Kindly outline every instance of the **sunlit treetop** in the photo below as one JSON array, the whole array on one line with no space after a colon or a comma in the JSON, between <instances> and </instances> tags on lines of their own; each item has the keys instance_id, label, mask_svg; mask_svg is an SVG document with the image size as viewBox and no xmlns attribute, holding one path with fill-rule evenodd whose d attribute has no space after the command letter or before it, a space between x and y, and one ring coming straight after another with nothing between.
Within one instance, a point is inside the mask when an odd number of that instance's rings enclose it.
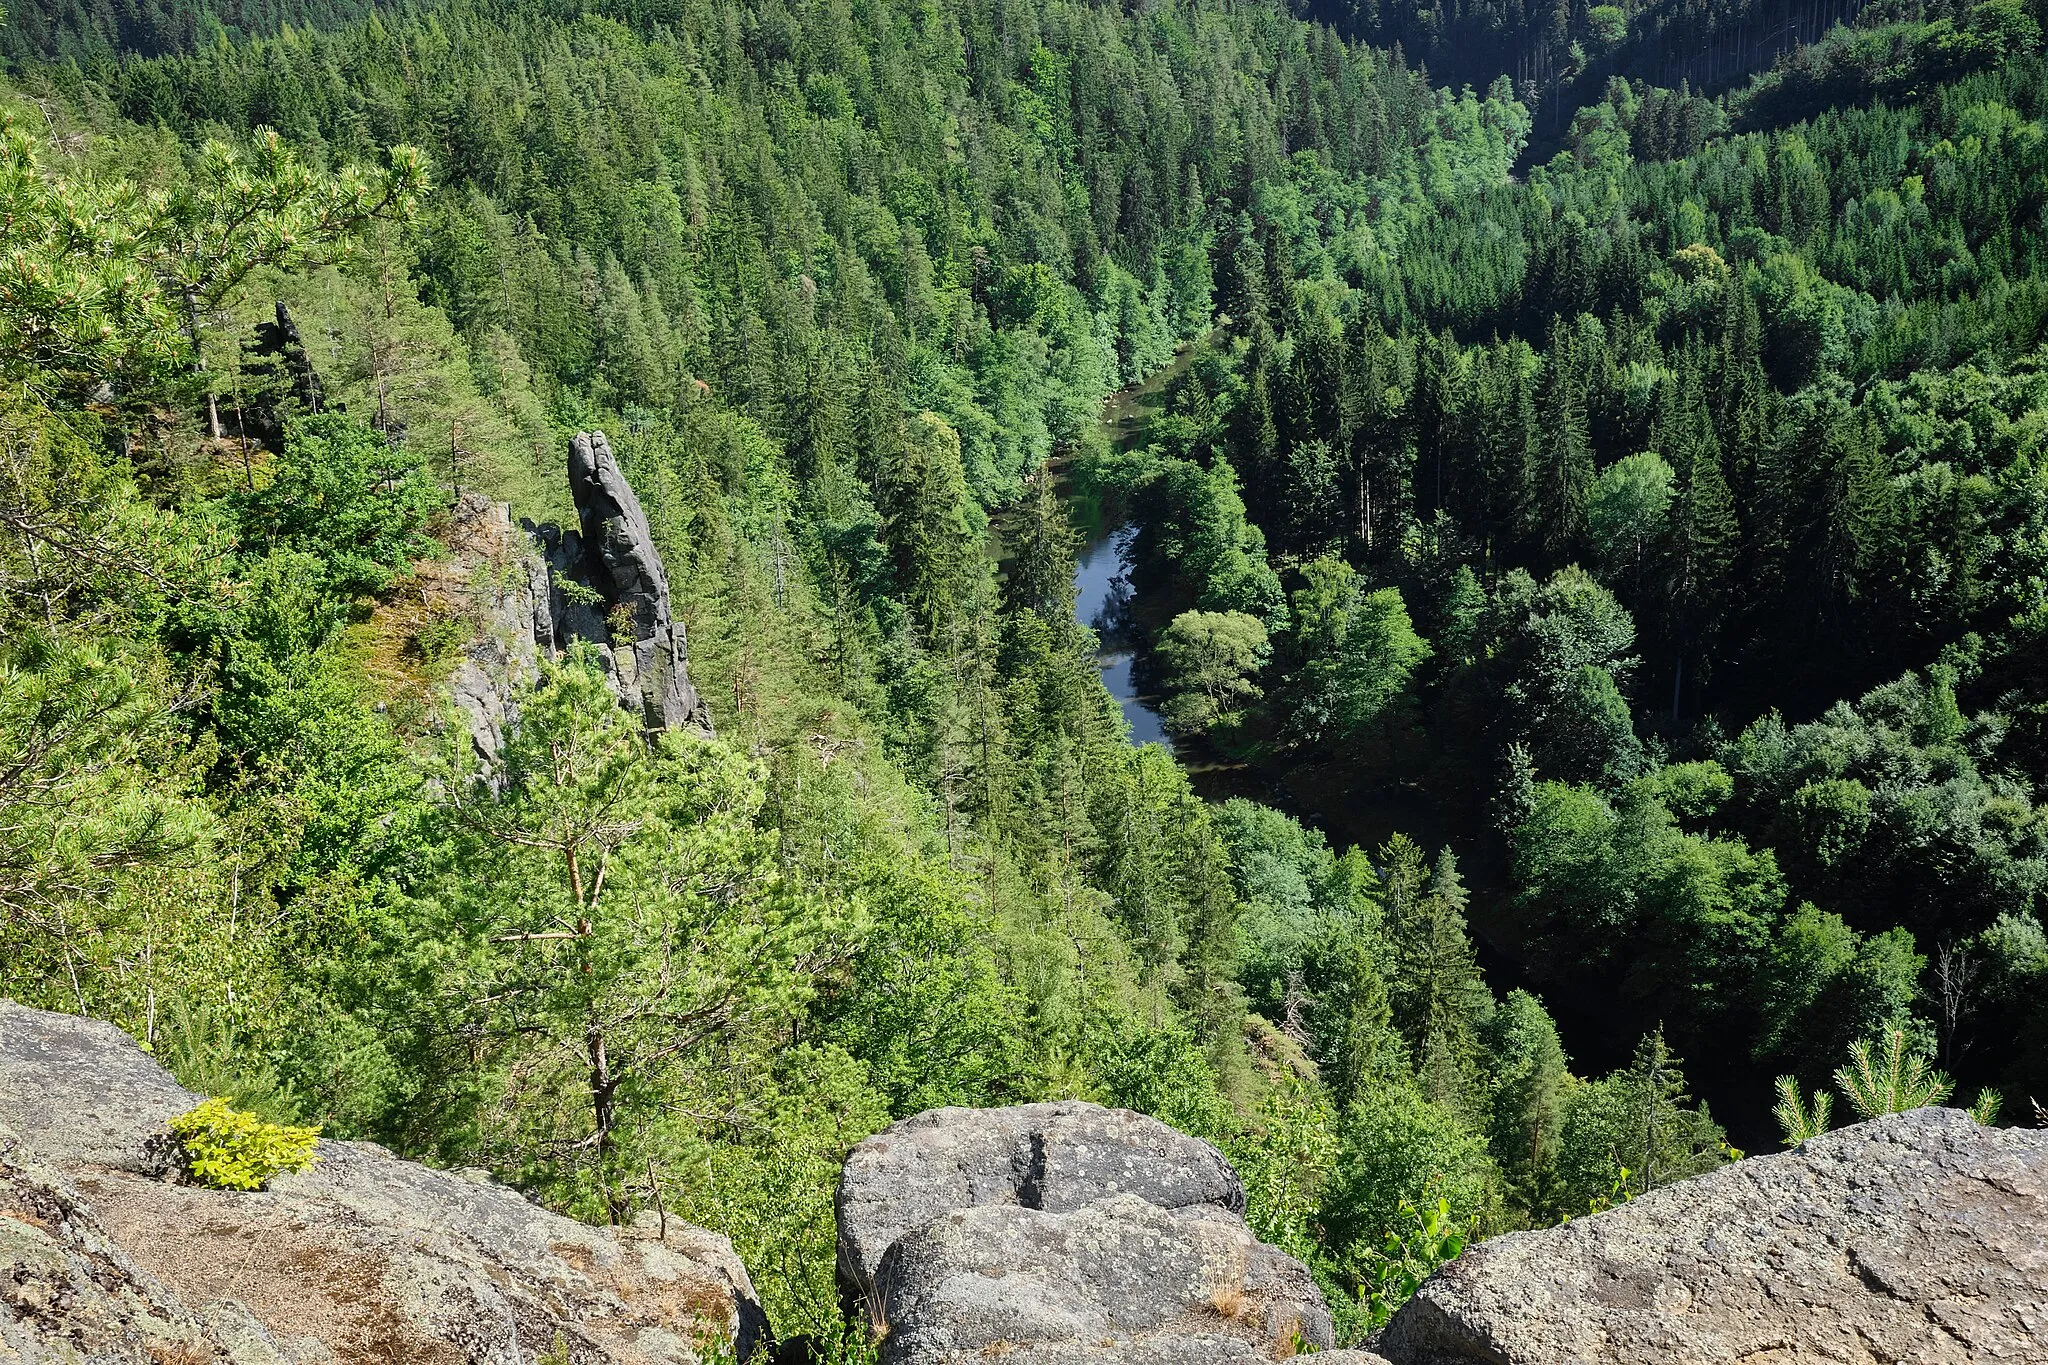
<instances>
[{"instance_id":1,"label":"sunlit treetop","mask_svg":"<svg viewBox=\"0 0 2048 1365\"><path fill-rule=\"evenodd\" d=\"M426 156L414 146L393 147L379 170L351 166L333 174L308 167L276 133L259 129L246 150L207 142L184 182L168 190L145 190L125 180L74 175L46 162L36 141L11 120L0 126L0 375L53 397L130 401L190 367L198 317L217 307L248 274L259 267L303 267L337 260L372 220L409 220L431 180Z\"/></svg>"}]
</instances>

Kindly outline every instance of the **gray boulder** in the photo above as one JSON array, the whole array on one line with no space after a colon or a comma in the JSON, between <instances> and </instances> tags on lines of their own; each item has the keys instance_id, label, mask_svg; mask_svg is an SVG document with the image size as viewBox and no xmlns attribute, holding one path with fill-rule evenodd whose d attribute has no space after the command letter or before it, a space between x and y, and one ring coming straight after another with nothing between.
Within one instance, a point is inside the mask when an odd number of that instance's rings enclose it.
<instances>
[{"instance_id":1,"label":"gray boulder","mask_svg":"<svg viewBox=\"0 0 2048 1365\"><path fill-rule=\"evenodd\" d=\"M1482 1242L1432 1278L1384 1329L1375 1347L1398 1365L1573 1365L1626 1360L1634 1365L1691 1365L1695 1362L2005 1362L2017 1365L2048 1363L2048 1131L1982 1128L1960 1110L1936 1108L1889 1116L1829 1133L1785 1153L1750 1159L1656 1191L1600 1215Z\"/></svg>"},{"instance_id":2,"label":"gray boulder","mask_svg":"<svg viewBox=\"0 0 2048 1365\"><path fill-rule=\"evenodd\" d=\"M1331 1318L1305 1266L1257 1240L1243 1223L1244 1187L1218 1150L1147 1117L1076 1101L988 1110L940 1109L900 1122L853 1149L837 1193L841 1290L883 1329L882 1358L891 1365L934 1365L1000 1356L1015 1365L1094 1360L1206 1365L1270 1359L1303 1345L1332 1346Z\"/></svg>"},{"instance_id":3,"label":"gray boulder","mask_svg":"<svg viewBox=\"0 0 2048 1365\"><path fill-rule=\"evenodd\" d=\"M374 1365L395 1361L528 1365L544 1352L564 1352L575 1365L695 1365L701 1342L725 1338L748 1355L764 1336L765 1321L749 1278L726 1239L674 1220L618 1230L590 1227L550 1213L481 1175L429 1170L368 1143L322 1140L319 1166L253 1194L210 1190L162 1180L151 1146L168 1119L198 1102L113 1025L0 1003L0 1123L13 1133L0 1180L0 1295L12 1283L41 1285L36 1302L81 1304L91 1329L110 1339L134 1324L196 1334L186 1355L62 1354L78 1336L60 1313L15 1311L15 1332L32 1346L1 1338L25 1360L269 1361L265 1349L290 1361ZM67 1261L105 1292L97 1301L52 1279L67 1236L113 1268L102 1274L83 1261Z\"/></svg>"},{"instance_id":4,"label":"gray boulder","mask_svg":"<svg viewBox=\"0 0 2048 1365\"><path fill-rule=\"evenodd\" d=\"M161 1365L165 1362L224 1362L228 1365L287 1365L277 1344L242 1304L223 1299L192 1308L138 1267L101 1226L91 1206L63 1175L31 1153L18 1135L0 1126L0 1361L60 1365Z\"/></svg>"}]
</instances>

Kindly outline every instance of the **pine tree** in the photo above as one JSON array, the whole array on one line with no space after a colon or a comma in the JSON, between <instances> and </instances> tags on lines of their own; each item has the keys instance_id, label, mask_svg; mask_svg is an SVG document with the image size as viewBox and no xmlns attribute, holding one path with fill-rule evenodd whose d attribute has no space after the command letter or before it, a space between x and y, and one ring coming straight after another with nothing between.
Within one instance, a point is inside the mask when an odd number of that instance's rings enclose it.
<instances>
[{"instance_id":1,"label":"pine tree","mask_svg":"<svg viewBox=\"0 0 2048 1365\"><path fill-rule=\"evenodd\" d=\"M1420 914L1427 882L1428 872L1423 852L1407 835L1396 833L1379 851L1380 898L1385 932L1390 942L1399 943L1410 933L1412 924Z\"/></svg>"},{"instance_id":2,"label":"pine tree","mask_svg":"<svg viewBox=\"0 0 2048 1365\"><path fill-rule=\"evenodd\" d=\"M897 446L902 460L887 472L883 509L888 537L895 553L899 584L931 641L952 646L954 625L980 600L982 583L987 571L976 527L980 510L972 505L965 481L959 434L935 413L922 412L904 422Z\"/></svg>"},{"instance_id":3,"label":"pine tree","mask_svg":"<svg viewBox=\"0 0 2048 1365\"><path fill-rule=\"evenodd\" d=\"M1374 1086L1404 1081L1408 1074L1409 1052L1400 1032L1395 1028L1386 984L1366 936L1354 934L1346 943L1337 986L1324 998L1323 1007L1338 1022L1334 1037L1326 1044L1325 1080L1340 1108Z\"/></svg>"},{"instance_id":4,"label":"pine tree","mask_svg":"<svg viewBox=\"0 0 2048 1365\"><path fill-rule=\"evenodd\" d=\"M1534 522L1535 513L1531 483L1537 412L1529 379L1521 362L1523 350L1518 344L1489 346L1481 362L1481 391L1478 403L1480 485L1485 491L1483 529L1490 559L1498 554L1521 527Z\"/></svg>"},{"instance_id":5,"label":"pine tree","mask_svg":"<svg viewBox=\"0 0 2048 1365\"><path fill-rule=\"evenodd\" d=\"M1460 350L1447 332L1443 337L1425 336L1417 351L1415 384L1409 407L1414 446L1419 458L1415 499L1418 514L1423 517L1446 505L1456 480L1461 444L1457 384Z\"/></svg>"},{"instance_id":6,"label":"pine tree","mask_svg":"<svg viewBox=\"0 0 2048 1365\"><path fill-rule=\"evenodd\" d=\"M1353 326L1347 357L1346 376L1349 484L1350 502L1349 533L1368 556L1387 547L1401 516L1406 512L1412 483L1413 444L1398 390L1398 349L1374 321Z\"/></svg>"},{"instance_id":7,"label":"pine tree","mask_svg":"<svg viewBox=\"0 0 2048 1365\"><path fill-rule=\"evenodd\" d=\"M1836 1071L1834 1080L1861 1120L1942 1103L1953 1090L1953 1082L1944 1074L1929 1067L1927 1059L1911 1046L1903 1029L1893 1027L1876 1040L1859 1040L1850 1047L1850 1062Z\"/></svg>"},{"instance_id":8,"label":"pine tree","mask_svg":"<svg viewBox=\"0 0 2048 1365\"><path fill-rule=\"evenodd\" d=\"M1796 1077L1782 1074L1775 1079L1776 1104L1772 1113L1781 1125L1786 1146L1796 1146L1828 1131L1832 1112L1832 1096L1823 1090L1814 1092L1810 1103L1804 1098Z\"/></svg>"},{"instance_id":9,"label":"pine tree","mask_svg":"<svg viewBox=\"0 0 2048 1365\"><path fill-rule=\"evenodd\" d=\"M1055 625L1072 620L1075 600L1075 558L1080 541L1049 465L1041 466L1028 478L1022 495L1002 526L1007 554L1004 600L1012 610L1029 609Z\"/></svg>"},{"instance_id":10,"label":"pine tree","mask_svg":"<svg viewBox=\"0 0 2048 1365\"><path fill-rule=\"evenodd\" d=\"M1280 491L1285 474L1280 435L1275 408L1275 387L1285 387L1285 377L1279 368L1278 343L1272 332L1260 324L1253 329L1251 344L1244 361L1244 393L1231 415L1230 451L1255 522L1278 525L1287 512Z\"/></svg>"}]
</instances>

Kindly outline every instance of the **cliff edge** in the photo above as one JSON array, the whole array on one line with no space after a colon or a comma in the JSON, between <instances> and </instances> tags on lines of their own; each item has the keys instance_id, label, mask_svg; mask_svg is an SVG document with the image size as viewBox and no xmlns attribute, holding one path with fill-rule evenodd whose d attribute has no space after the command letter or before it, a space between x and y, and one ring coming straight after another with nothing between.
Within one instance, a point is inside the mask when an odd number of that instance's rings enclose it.
<instances>
[{"instance_id":1,"label":"cliff edge","mask_svg":"<svg viewBox=\"0 0 2048 1365\"><path fill-rule=\"evenodd\" d=\"M726 1239L674 1220L617 1230L590 1227L548 1212L482 1175L431 1170L368 1143L322 1140L319 1164L306 1175L278 1176L264 1192L219 1191L165 1181L147 1147L169 1119L199 1102L112 1024L0 1003L0 1362L90 1362L94 1365L383 1365L404 1361L433 1365L694 1365L711 1342L732 1343L743 1360L761 1342L766 1324L747 1273Z\"/></svg>"},{"instance_id":2,"label":"cliff edge","mask_svg":"<svg viewBox=\"0 0 2048 1365\"><path fill-rule=\"evenodd\" d=\"M169 1182L150 1143L197 1100L111 1024L0 1004L0 1362L93 1362L97 1365L377 1365L389 1361L490 1365L695 1365L711 1342L731 1342L743 1359L763 1343L766 1327L748 1275L725 1239L675 1221L599 1230L546 1212L482 1176L425 1169L370 1144L323 1140L319 1166L249 1194ZM1844 1128L1779 1154L1742 1161L1560 1227L1511 1234L1477 1245L1429 1280L1365 1352L1323 1350L1331 1365L1687 1365L1721 1361L2048 1365L2048 1131L1984 1128L1956 1109L1925 1109ZM1135 1113L1066 1102L918 1114L859 1144L847 1162L838 1197L840 1285L881 1329L884 1365L1060 1365L1085 1361L1210 1365L1270 1360L1333 1344L1332 1321L1305 1268L1245 1227L1243 1184L1217 1149Z\"/></svg>"}]
</instances>

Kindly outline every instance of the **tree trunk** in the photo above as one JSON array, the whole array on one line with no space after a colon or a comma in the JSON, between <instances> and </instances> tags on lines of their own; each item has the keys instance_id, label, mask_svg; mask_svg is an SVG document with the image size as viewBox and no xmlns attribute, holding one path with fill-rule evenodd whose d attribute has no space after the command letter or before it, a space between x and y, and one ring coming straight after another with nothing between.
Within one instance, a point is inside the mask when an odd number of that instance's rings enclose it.
<instances>
[{"instance_id":1,"label":"tree trunk","mask_svg":"<svg viewBox=\"0 0 2048 1365\"><path fill-rule=\"evenodd\" d=\"M605 1167L612 1148L612 1135L616 1122L616 1100L617 1078L611 1073L604 1034L601 1028L592 1027L586 1032L589 1063L589 1086L593 1109L596 1167L609 1215L616 1224L619 1211L612 1197Z\"/></svg>"}]
</instances>

